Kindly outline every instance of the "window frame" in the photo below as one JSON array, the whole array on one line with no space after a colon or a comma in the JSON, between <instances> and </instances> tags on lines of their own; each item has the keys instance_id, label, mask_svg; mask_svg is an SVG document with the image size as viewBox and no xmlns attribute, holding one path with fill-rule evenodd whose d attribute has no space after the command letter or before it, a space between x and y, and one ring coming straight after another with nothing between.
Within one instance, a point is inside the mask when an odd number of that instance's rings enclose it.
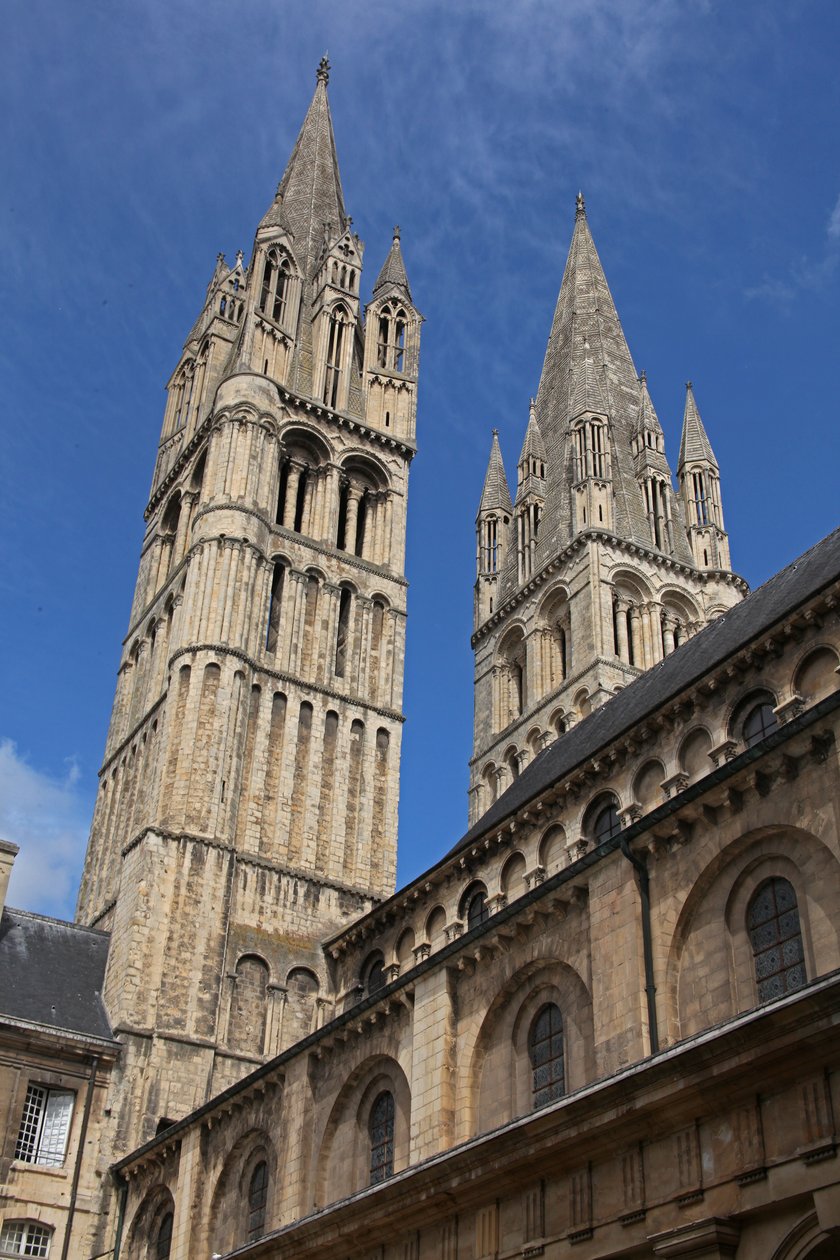
<instances>
[{"instance_id":1,"label":"window frame","mask_svg":"<svg viewBox=\"0 0 840 1260\"><path fill-rule=\"evenodd\" d=\"M391 1089L384 1089L379 1092L371 1105L368 1117L368 1136L370 1144L369 1173L369 1185L377 1185L393 1176L394 1168L395 1130L396 1108L394 1095Z\"/></svg>"},{"instance_id":2,"label":"window frame","mask_svg":"<svg viewBox=\"0 0 840 1260\"><path fill-rule=\"evenodd\" d=\"M54 1229L43 1222L24 1218L5 1219L0 1232L0 1256L17 1257L32 1257L36 1260L44 1260L49 1255ZM19 1237L13 1240L14 1246L6 1237L12 1231L18 1231ZM35 1250L31 1249L32 1235L40 1234Z\"/></svg>"},{"instance_id":3,"label":"window frame","mask_svg":"<svg viewBox=\"0 0 840 1260\"><path fill-rule=\"evenodd\" d=\"M23 1163L43 1167L62 1167L66 1159L75 1108L76 1092L62 1087L45 1085L30 1080L27 1085L15 1146L14 1159ZM36 1115L33 1104L37 1101L38 1110Z\"/></svg>"},{"instance_id":4,"label":"window frame","mask_svg":"<svg viewBox=\"0 0 840 1260\"><path fill-rule=\"evenodd\" d=\"M527 1038L527 1048L531 1074L531 1110L540 1110L566 1095L565 1046L565 1028L562 1012L556 1002L548 1001L541 1005L531 1020ZM548 1025L546 1033L539 1026L547 1015ZM547 1076L544 1080L541 1075L547 1071ZM543 1047L547 1047L547 1052L543 1055Z\"/></svg>"}]
</instances>

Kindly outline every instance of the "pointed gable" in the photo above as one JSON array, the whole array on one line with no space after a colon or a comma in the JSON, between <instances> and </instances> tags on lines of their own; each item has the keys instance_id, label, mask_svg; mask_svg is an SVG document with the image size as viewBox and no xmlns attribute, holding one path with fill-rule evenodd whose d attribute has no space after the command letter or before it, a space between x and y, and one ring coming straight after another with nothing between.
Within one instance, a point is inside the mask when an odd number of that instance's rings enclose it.
<instances>
[{"instance_id":1,"label":"pointed gable","mask_svg":"<svg viewBox=\"0 0 840 1260\"><path fill-rule=\"evenodd\" d=\"M411 293L401 250L399 226L395 226L391 247L373 288L373 298L377 298L387 291L396 290L400 291L407 301L411 302Z\"/></svg>"},{"instance_id":2,"label":"pointed gable","mask_svg":"<svg viewBox=\"0 0 840 1260\"><path fill-rule=\"evenodd\" d=\"M479 513L487 511L499 511L510 514L512 510L512 502L498 439L498 430L494 429L492 439L491 450L479 507Z\"/></svg>"},{"instance_id":3,"label":"pointed gable","mask_svg":"<svg viewBox=\"0 0 840 1260\"><path fill-rule=\"evenodd\" d=\"M700 417L693 391L692 381L687 381L686 386L686 398L678 467L678 474L686 463L699 462L708 462L718 471L719 467L710 442Z\"/></svg>"}]
</instances>

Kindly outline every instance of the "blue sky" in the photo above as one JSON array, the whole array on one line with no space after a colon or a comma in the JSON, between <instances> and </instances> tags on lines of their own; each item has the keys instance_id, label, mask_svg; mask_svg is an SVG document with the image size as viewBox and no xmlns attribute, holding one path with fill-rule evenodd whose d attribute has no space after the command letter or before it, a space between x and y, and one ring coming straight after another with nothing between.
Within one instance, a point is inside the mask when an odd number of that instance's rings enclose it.
<instances>
[{"instance_id":1,"label":"blue sky","mask_svg":"<svg viewBox=\"0 0 840 1260\"><path fill-rule=\"evenodd\" d=\"M470 635L475 515L493 426L498 427L509 473L513 470L539 374L580 188L637 368L644 368L675 464L685 380L690 377L722 469L724 507L735 567L755 586L837 525L837 372L840 337L840 6L834 1L555 0L325 3L320 0L140 0L103 3L19 0L7 11L0 93L3 170L2 368L7 400L0 451L0 835L22 844L10 900L50 914L71 915L134 579L167 378L200 305L217 251L249 250L256 223L270 201L313 90L315 66L326 48L333 62L330 96L347 206L367 247L368 292L398 221L415 298L424 314L417 458L412 469L408 574L411 581L401 808L400 880L426 867L464 831L472 713Z\"/></svg>"}]
</instances>

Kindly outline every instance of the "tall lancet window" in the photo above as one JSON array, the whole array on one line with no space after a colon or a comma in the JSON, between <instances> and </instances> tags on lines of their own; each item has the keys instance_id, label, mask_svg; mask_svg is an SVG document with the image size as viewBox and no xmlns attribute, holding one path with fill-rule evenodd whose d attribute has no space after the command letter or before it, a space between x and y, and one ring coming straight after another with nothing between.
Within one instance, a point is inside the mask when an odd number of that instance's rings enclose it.
<instances>
[{"instance_id":1,"label":"tall lancet window","mask_svg":"<svg viewBox=\"0 0 840 1260\"><path fill-rule=\"evenodd\" d=\"M260 310L279 324L283 324L287 314L291 270L288 258L272 250L266 260L263 277L260 299Z\"/></svg>"},{"instance_id":2,"label":"tall lancet window","mask_svg":"<svg viewBox=\"0 0 840 1260\"><path fill-rule=\"evenodd\" d=\"M696 521L698 525L708 525L711 520L710 501L706 476L704 470L695 470L692 474L692 490Z\"/></svg>"},{"instance_id":3,"label":"tall lancet window","mask_svg":"<svg viewBox=\"0 0 840 1260\"><path fill-rule=\"evenodd\" d=\"M396 309L390 304L384 307L379 319L377 342L377 366L400 372L404 371L406 341L407 315L403 308Z\"/></svg>"},{"instance_id":4,"label":"tall lancet window","mask_svg":"<svg viewBox=\"0 0 840 1260\"><path fill-rule=\"evenodd\" d=\"M339 392L341 380L344 341L347 322L347 313L343 307L338 306L331 313L328 320L325 376L323 400L327 405L334 408L338 406Z\"/></svg>"}]
</instances>

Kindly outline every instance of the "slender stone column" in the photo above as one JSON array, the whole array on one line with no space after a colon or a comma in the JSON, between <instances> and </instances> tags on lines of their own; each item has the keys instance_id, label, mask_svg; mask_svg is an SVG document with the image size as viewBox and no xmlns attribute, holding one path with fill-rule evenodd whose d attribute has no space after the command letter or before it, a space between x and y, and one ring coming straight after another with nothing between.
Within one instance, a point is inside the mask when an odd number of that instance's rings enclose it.
<instances>
[{"instance_id":1,"label":"slender stone column","mask_svg":"<svg viewBox=\"0 0 840 1260\"><path fill-rule=\"evenodd\" d=\"M303 470L302 465L290 461L287 481L282 523L285 528L292 529L294 525L295 511L299 482Z\"/></svg>"},{"instance_id":2,"label":"slender stone column","mask_svg":"<svg viewBox=\"0 0 840 1260\"><path fill-rule=\"evenodd\" d=\"M628 603L624 598L617 598L615 603L616 613L616 631L617 641L616 648L619 659L625 663L629 663L629 650L627 621Z\"/></svg>"},{"instance_id":3,"label":"slender stone column","mask_svg":"<svg viewBox=\"0 0 840 1260\"><path fill-rule=\"evenodd\" d=\"M634 664L639 668L644 668L645 664L640 610L634 605L629 608L630 628L630 640L632 645Z\"/></svg>"},{"instance_id":4,"label":"slender stone column","mask_svg":"<svg viewBox=\"0 0 840 1260\"><path fill-rule=\"evenodd\" d=\"M348 490L344 544L344 550L352 554L355 552L355 547L359 505L361 497L361 491L351 483Z\"/></svg>"},{"instance_id":5,"label":"slender stone column","mask_svg":"<svg viewBox=\"0 0 840 1260\"><path fill-rule=\"evenodd\" d=\"M663 647L665 656L670 655L675 649L675 637L676 619L669 613L665 611L663 619Z\"/></svg>"}]
</instances>

